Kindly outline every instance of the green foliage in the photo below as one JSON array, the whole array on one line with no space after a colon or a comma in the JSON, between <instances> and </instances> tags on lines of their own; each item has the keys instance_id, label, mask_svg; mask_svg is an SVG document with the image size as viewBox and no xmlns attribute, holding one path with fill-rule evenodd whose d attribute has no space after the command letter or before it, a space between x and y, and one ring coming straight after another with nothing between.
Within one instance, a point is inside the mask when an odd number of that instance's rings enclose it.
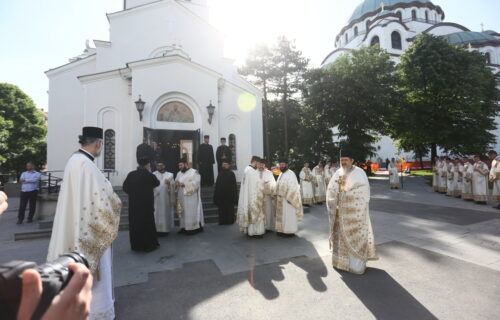
<instances>
[{"instance_id":1,"label":"green foliage","mask_svg":"<svg viewBox=\"0 0 500 320\"><path fill-rule=\"evenodd\" d=\"M414 152L417 158L423 158L430 150L434 156L438 147L458 155L482 154L494 141L495 117L500 111L499 75L494 75L487 65L484 57L481 53L449 45L445 39L427 34L418 36L408 50L402 55L400 64L396 67L389 54L376 46L361 48L339 58L326 69L318 69L306 71L308 62L295 47L294 42L282 37L274 47L258 46L250 55L245 66L240 71L264 91L265 100L271 98L264 110L265 129L268 133L266 143L266 154L272 161L286 154L298 167L305 160L315 162L320 159L335 158L340 148L349 147L360 162L375 155L376 150L373 145L381 135L388 135L395 140L401 149Z\"/></svg>"},{"instance_id":2,"label":"green foliage","mask_svg":"<svg viewBox=\"0 0 500 320\"><path fill-rule=\"evenodd\" d=\"M257 86L262 89L265 99L267 99L267 95L269 91L270 82L274 72L273 54L271 50L267 45L263 44L258 44L254 49L250 51L244 66L239 69L239 73L245 76L253 83Z\"/></svg>"},{"instance_id":3,"label":"green foliage","mask_svg":"<svg viewBox=\"0 0 500 320\"><path fill-rule=\"evenodd\" d=\"M263 91L265 101L263 110L266 156L269 161L276 161L280 156L305 153L312 144L311 137L305 135L303 129L317 130L317 128L311 128L312 124L306 110L300 102L300 89L302 85L304 75L307 70L308 59L304 58L300 51L296 49L294 42L284 37L279 37L275 45L270 48L264 45L258 45L250 54L244 65L239 71ZM302 142L306 144L298 146Z\"/></svg>"},{"instance_id":4,"label":"green foliage","mask_svg":"<svg viewBox=\"0 0 500 320\"><path fill-rule=\"evenodd\" d=\"M372 144L377 141L377 133L385 131L386 125L385 121L389 105L397 102L395 67L387 53L374 46L351 51L350 53L339 58L327 69L313 70L308 74L305 92L306 104L310 106L311 110L325 121L330 128L335 127L341 147L349 147L357 160L364 160L373 155L376 151Z\"/></svg>"},{"instance_id":5,"label":"green foliage","mask_svg":"<svg viewBox=\"0 0 500 320\"><path fill-rule=\"evenodd\" d=\"M47 130L43 116L37 109L33 101L15 85L4 83L0 83L0 172L6 173L15 172L18 174L24 170L26 162L32 161L39 167L43 166L46 162L46 136Z\"/></svg>"},{"instance_id":6,"label":"green foliage","mask_svg":"<svg viewBox=\"0 0 500 320\"><path fill-rule=\"evenodd\" d=\"M397 68L400 81L400 91L403 96L403 103L392 105L389 130L392 137L400 141L400 145L406 150L425 154L430 149L435 157L437 147L456 155L467 155L484 152L496 139L490 131L495 129L495 117L500 110L497 102L500 98L498 88L498 77L487 67L485 59L481 53L450 45L444 38L422 33L401 57L401 61Z\"/></svg>"}]
</instances>

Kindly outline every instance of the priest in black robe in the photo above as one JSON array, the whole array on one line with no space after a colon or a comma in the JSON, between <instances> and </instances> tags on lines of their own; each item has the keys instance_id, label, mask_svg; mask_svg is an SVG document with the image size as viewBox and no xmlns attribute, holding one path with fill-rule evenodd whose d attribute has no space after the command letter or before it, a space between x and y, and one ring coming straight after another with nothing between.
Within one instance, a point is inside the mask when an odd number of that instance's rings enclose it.
<instances>
[{"instance_id":1,"label":"priest in black robe","mask_svg":"<svg viewBox=\"0 0 500 320\"><path fill-rule=\"evenodd\" d=\"M147 138L143 138L143 143L137 146L136 153L136 158L138 163L140 159L145 158L149 159L150 164L154 161L155 154L154 150L148 143Z\"/></svg>"},{"instance_id":2,"label":"priest in black robe","mask_svg":"<svg viewBox=\"0 0 500 320\"><path fill-rule=\"evenodd\" d=\"M129 229L130 241L132 250L148 252L155 250L159 245L157 237L154 214L154 188L158 186L160 182L150 171L150 158L140 158L137 170L130 172L124 182L122 190L128 194L129 202Z\"/></svg>"},{"instance_id":3,"label":"priest in black robe","mask_svg":"<svg viewBox=\"0 0 500 320\"><path fill-rule=\"evenodd\" d=\"M214 186L214 181L213 164L215 163L213 147L209 143L209 136L205 134L204 139L204 143L199 146L198 153L198 157L199 171L201 178L201 186Z\"/></svg>"},{"instance_id":4,"label":"priest in black robe","mask_svg":"<svg viewBox=\"0 0 500 320\"><path fill-rule=\"evenodd\" d=\"M216 153L216 159L218 166L218 172L221 172L222 168L222 165L223 161L228 161L229 164L233 163L232 162L232 154L231 150L226 144L226 138L221 138L220 141L221 145L217 148Z\"/></svg>"},{"instance_id":5,"label":"priest in black robe","mask_svg":"<svg viewBox=\"0 0 500 320\"><path fill-rule=\"evenodd\" d=\"M235 223L235 206L238 201L238 196L236 178L234 173L230 169L230 163L227 159L222 162L222 168L218 175L214 192L214 204L218 207L219 221L219 225L229 225Z\"/></svg>"}]
</instances>

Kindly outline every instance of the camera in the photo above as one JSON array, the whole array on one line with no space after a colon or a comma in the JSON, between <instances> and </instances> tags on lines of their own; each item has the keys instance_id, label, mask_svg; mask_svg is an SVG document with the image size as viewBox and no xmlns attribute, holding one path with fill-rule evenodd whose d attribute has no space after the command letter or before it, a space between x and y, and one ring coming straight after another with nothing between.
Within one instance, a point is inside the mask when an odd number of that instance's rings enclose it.
<instances>
[{"instance_id":1,"label":"camera","mask_svg":"<svg viewBox=\"0 0 500 320\"><path fill-rule=\"evenodd\" d=\"M33 315L32 319L40 319L50 305L53 299L60 291L64 289L71 279L73 272L67 268L70 263L83 263L88 269L89 265L85 256L77 252L72 252L61 256L54 261L37 266L34 262L22 261L13 261L6 263L0 264L0 314L2 318L8 320L12 319L15 320L20 303L22 291L22 274L25 269L35 269L40 275L43 289L40 301Z\"/></svg>"}]
</instances>

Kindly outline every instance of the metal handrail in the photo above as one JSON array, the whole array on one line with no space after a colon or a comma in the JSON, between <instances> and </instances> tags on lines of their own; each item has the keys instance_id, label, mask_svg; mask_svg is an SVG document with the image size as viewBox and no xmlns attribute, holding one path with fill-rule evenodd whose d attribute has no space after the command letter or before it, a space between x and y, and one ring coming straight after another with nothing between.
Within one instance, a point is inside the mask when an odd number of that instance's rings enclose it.
<instances>
[{"instance_id":1,"label":"metal handrail","mask_svg":"<svg viewBox=\"0 0 500 320\"><path fill-rule=\"evenodd\" d=\"M63 178L53 175L56 173L63 173L63 170L53 170L41 172L42 175L42 179L40 179L39 186L41 194L46 189L48 194L55 193L59 192L60 188L60 184L63 180ZM109 181L111 174L117 174L119 171L112 169L104 169L100 171L106 176Z\"/></svg>"}]
</instances>

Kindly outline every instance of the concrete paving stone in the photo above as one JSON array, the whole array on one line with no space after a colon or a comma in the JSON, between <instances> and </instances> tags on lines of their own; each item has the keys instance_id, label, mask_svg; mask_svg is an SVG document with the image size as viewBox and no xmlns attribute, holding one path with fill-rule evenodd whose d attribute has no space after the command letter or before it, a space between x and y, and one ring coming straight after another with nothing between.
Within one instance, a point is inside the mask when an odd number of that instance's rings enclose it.
<instances>
[{"instance_id":1,"label":"concrete paving stone","mask_svg":"<svg viewBox=\"0 0 500 320\"><path fill-rule=\"evenodd\" d=\"M337 271L330 267L329 257L307 258L301 257L288 259L275 263L257 266L252 271L223 275L212 260L186 264L182 268L150 275L148 283L120 287L115 290L117 315L121 319L163 319L167 311L169 319L417 319L496 319L500 308L497 302L500 279L500 272L400 243L392 242L379 246L380 261L371 262L366 274L362 276Z\"/></svg>"}]
</instances>

